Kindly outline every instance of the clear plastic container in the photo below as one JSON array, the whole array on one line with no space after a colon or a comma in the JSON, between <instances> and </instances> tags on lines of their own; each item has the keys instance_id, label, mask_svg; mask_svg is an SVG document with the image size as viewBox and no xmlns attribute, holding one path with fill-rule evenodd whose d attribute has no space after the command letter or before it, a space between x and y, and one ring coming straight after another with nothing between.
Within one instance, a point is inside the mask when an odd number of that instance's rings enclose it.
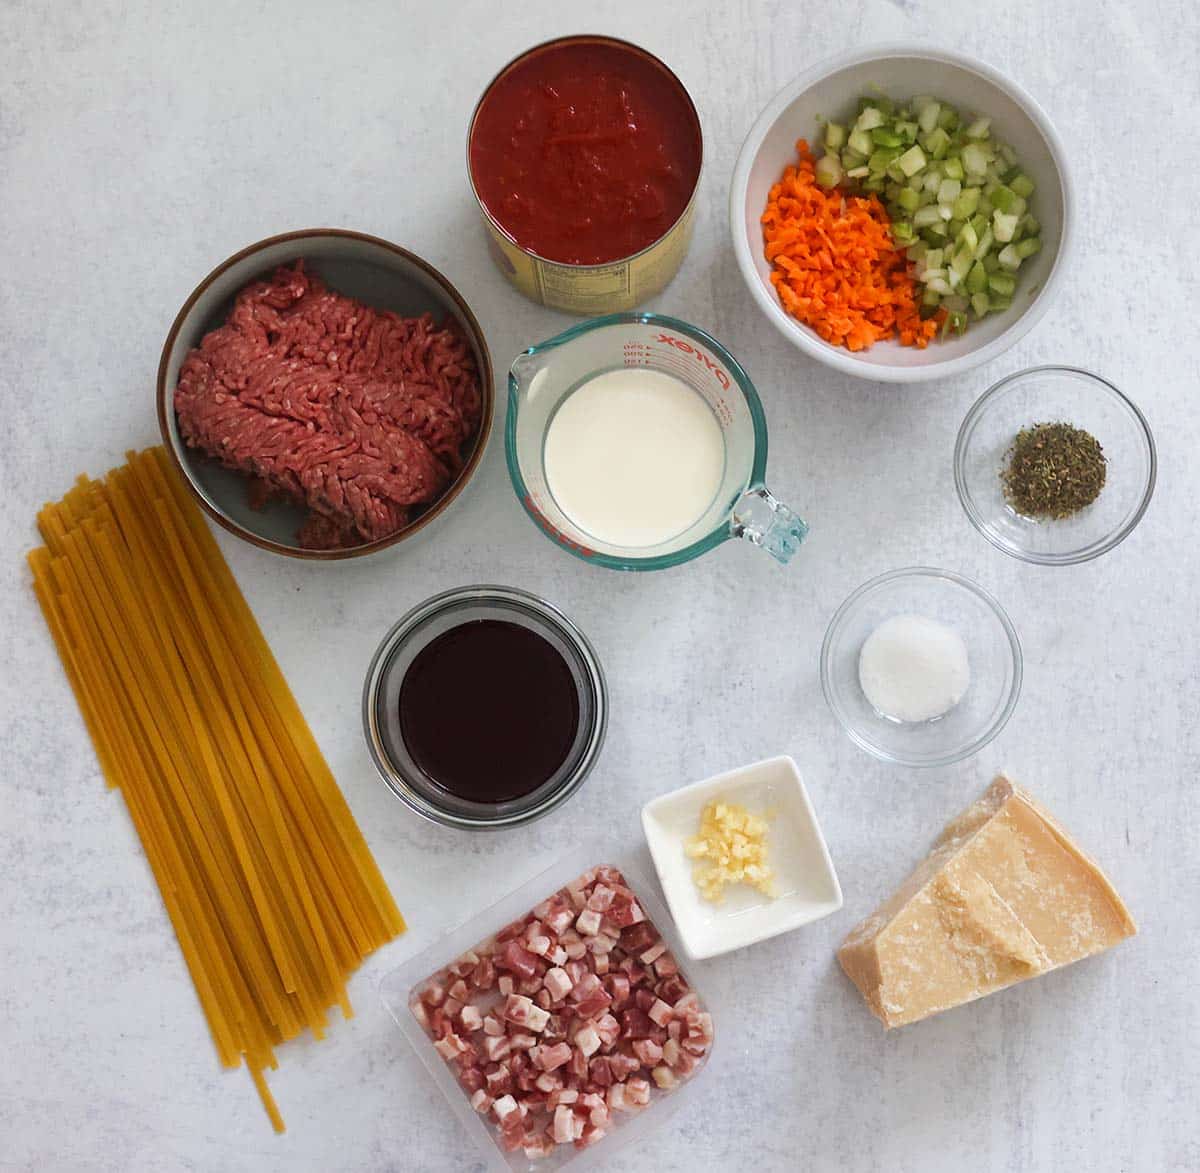
<instances>
[{"instance_id":1,"label":"clear plastic container","mask_svg":"<svg viewBox=\"0 0 1200 1173\"><path fill-rule=\"evenodd\" d=\"M471 1107L468 1096L410 1009L410 1002L431 977L470 949L475 948L590 868L604 863L619 868L647 916L678 961L687 957L668 911L628 853L612 850L611 845L601 842L578 847L384 977L379 989L383 1002L459 1120L475 1142L483 1161L482 1168L495 1173L551 1173L569 1166L573 1173L603 1167L618 1149L665 1123L676 1112L707 1065L717 1042L699 1059L694 1072L668 1092L652 1086L650 1103L635 1113L616 1112L607 1134L585 1150L563 1143L548 1157L531 1159L521 1150L507 1154L499 1146L495 1127ZM680 964L680 971L707 1011L716 1016L713 1005L692 979L692 975Z\"/></svg>"}]
</instances>

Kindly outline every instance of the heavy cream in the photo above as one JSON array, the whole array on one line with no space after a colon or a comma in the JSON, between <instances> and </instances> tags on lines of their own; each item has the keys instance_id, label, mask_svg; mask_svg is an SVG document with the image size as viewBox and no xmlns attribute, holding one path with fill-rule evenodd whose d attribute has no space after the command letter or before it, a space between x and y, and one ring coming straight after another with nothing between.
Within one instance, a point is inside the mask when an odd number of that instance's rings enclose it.
<instances>
[{"instance_id":1,"label":"heavy cream","mask_svg":"<svg viewBox=\"0 0 1200 1173\"><path fill-rule=\"evenodd\" d=\"M718 491L724 474L725 448L722 430L708 403L686 383L671 374L644 368L623 368L602 373L584 382L560 405L549 426L544 445L544 466L548 486L561 511L581 530L600 542L625 548L650 548L680 535L706 513Z\"/></svg>"}]
</instances>

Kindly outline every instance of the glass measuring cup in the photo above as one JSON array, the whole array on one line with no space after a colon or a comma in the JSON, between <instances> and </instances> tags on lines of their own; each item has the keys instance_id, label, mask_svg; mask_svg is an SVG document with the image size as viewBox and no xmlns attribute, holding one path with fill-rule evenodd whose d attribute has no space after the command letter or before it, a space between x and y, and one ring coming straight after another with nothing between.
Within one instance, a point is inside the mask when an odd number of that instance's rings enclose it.
<instances>
[{"instance_id":1,"label":"glass measuring cup","mask_svg":"<svg viewBox=\"0 0 1200 1173\"><path fill-rule=\"evenodd\" d=\"M586 321L519 354L510 368L506 453L512 484L526 512L550 539L573 554L595 565L624 570L657 570L691 560L732 537L743 538L765 550L782 563L791 560L809 528L793 511L776 499L763 483L767 453L767 432L762 406L753 384L735 359L707 333L678 319L651 313L622 313ZM594 376L618 368L646 368L670 374L684 381L708 403L720 426L724 442L724 470L719 489L705 512L684 531L654 546L630 548L608 543L582 529L560 509L549 487L544 466L545 439L556 409L577 387Z\"/></svg>"}]
</instances>

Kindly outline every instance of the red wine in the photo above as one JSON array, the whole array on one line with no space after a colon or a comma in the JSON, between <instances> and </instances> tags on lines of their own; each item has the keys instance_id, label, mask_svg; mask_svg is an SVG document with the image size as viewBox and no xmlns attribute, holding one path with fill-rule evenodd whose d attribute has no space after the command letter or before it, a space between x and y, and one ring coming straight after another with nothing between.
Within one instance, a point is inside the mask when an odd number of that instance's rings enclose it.
<instances>
[{"instance_id":1,"label":"red wine","mask_svg":"<svg viewBox=\"0 0 1200 1173\"><path fill-rule=\"evenodd\" d=\"M415 763L434 784L463 800L480 803L500 803L525 796L550 780L567 759L579 729L580 707L576 683L564 656L542 635L516 623L482 618L465 622L437 636L416 655L404 676L399 695L400 733Z\"/></svg>"}]
</instances>

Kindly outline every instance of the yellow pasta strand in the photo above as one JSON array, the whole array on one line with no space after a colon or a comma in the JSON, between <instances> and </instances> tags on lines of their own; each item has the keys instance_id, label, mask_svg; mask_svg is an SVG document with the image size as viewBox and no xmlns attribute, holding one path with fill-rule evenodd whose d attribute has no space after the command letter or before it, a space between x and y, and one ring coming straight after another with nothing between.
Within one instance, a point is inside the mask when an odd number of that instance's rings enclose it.
<instances>
[{"instance_id":1,"label":"yellow pasta strand","mask_svg":"<svg viewBox=\"0 0 1200 1173\"><path fill-rule=\"evenodd\" d=\"M127 463L97 482L82 475L59 503L44 506L37 519L45 545L28 555L35 593L109 786L120 789L164 901L222 1064L234 1067L244 1060L274 1129L285 1128L263 1072L276 1067L273 1048L307 1029L322 1038L330 1007L352 1016L345 980L366 955L405 929L403 920L271 652L206 524L161 449L127 454Z\"/></svg>"}]
</instances>

